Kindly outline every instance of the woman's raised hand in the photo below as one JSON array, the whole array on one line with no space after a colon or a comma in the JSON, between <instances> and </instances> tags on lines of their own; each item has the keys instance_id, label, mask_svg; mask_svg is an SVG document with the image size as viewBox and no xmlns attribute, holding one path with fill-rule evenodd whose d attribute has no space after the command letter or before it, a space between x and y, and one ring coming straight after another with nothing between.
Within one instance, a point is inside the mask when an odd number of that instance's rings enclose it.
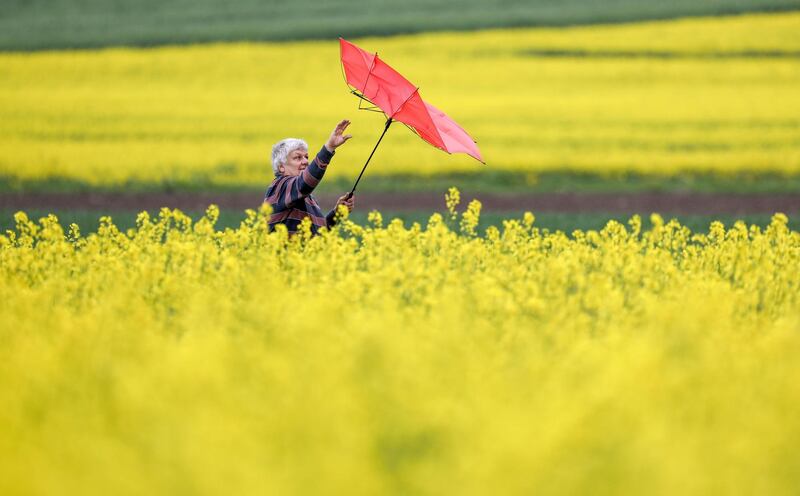
<instances>
[{"instance_id":1,"label":"woman's raised hand","mask_svg":"<svg viewBox=\"0 0 800 496\"><path fill-rule=\"evenodd\" d=\"M343 135L345 129L350 125L350 121L345 119L339 122L331 134L328 140L325 145L329 151L333 151L337 148L343 144L353 136L349 134Z\"/></svg>"},{"instance_id":2,"label":"woman's raised hand","mask_svg":"<svg viewBox=\"0 0 800 496\"><path fill-rule=\"evenodd\" d=\"M354 207L354 195L348 193L340 197L339 197L336 203L336 208L338 208L338 205L345 205L348 211L352 211Z\"/></svg>"}]
</instances>

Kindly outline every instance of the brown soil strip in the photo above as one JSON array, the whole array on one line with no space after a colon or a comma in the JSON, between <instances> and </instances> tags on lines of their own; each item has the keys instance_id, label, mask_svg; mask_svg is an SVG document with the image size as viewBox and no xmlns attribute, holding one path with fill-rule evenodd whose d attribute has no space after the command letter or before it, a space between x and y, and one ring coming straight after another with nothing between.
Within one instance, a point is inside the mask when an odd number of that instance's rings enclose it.
<instances>
[{"instance_id":1,"label":"brown soil strip","mask_svg":"<svg viewBox=\"0 0 800 496\"><path fill-rule=\"evenodd\" d=\"M667 192L661 193L566 193L512 194L506 195L462 192L462 206L475 197L482 202L484 211L518 211L578 213L583 212L691 214L744 214L786 212L800 212L800 194L723 194ZM214 203L223 209L241 210L259 207L261 196L257 193L142 193L122 194L98 193L0 193L0 208L25 210L40 209L117 211L124 210L156 210L162 207L178 208L185 211L199 211ZM356 195L356 208L365 211L375 209L388 212L444 210L444 194L436 193L418 192L414 193L362 193ZM335 202L335 196L322 195L317 199L323 208L330 208Z\"/></svg>"}]
</instances>

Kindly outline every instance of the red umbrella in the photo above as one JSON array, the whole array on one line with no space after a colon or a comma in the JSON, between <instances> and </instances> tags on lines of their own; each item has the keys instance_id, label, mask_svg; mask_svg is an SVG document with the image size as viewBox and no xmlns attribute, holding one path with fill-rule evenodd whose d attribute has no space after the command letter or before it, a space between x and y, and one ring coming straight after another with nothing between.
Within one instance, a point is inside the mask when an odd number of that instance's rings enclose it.
<instances>
[{"instance_id":1,"label":"red umbrella","mask_svg":"<svg viewBox=\"0 0 800 496\"><path fill-rule=\"evenodd\" d=\"M385 128L363 168L350 194L352 194L377 147L392 122L396 120L402 122L420 137L437 148L450 153L465 153L482 162L482 157L474 140L454 121L441 111L423 100L419 94L419 88L415 86L382 60L375 54L369 53L340 37L341 60L346 82L351 88L351 92L361 99L371 103L374 107L366 110L377 110L385 114L387 118Z\"/></svg>"}]
</instances>

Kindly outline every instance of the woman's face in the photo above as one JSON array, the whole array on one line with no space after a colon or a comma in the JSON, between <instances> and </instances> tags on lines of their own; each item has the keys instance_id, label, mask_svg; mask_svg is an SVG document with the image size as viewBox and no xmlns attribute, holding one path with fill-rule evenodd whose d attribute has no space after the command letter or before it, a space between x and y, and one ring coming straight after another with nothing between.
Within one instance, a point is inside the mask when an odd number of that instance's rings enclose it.
<instances>
[{"instance_id":1,"label":"woman's face","mask_svg":"<svg viewBox=\"0 0 800 496\"><path fill-rule=\"evenodd\" d=\"M308 166L308 154L307 150L296 149L290 152L287 157L285 165L279 166L279 170L283 175L290 176L297 176L301 174L304 169Z\"/></svg>"}]
</instances>

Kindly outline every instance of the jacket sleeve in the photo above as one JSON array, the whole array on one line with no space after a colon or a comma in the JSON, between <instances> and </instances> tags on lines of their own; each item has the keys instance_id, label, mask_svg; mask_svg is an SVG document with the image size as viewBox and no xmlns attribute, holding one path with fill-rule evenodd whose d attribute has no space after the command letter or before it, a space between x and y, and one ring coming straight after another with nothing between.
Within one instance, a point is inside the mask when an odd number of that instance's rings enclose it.
<instances>
[{"instance_id":1,"label":"jacket sleeve","mask_svg":"<svg viewBox=\"0 0 800 496\"><path fill-rule=\"evenodd\" d=\"M337 207L335 206L326 216L326 223L328 228L331 228L336 225L335 215L336 213Z\"/></svg>"},{"instance_id":2,"label":"jacket sleeve","mask_svg":"<svg viewBox=\"0 0 800 496\"><path fill-rule=\"evenodd\" d=\"M284 176L277 181L271 193L266 201L273 205L282 209L287 207L292 203L305 198L312 193L323 177L326 169L332 158L335 153L329 151L323 146L316 156L303 171L299 176Z\"/></svg>"}]
</instances>

